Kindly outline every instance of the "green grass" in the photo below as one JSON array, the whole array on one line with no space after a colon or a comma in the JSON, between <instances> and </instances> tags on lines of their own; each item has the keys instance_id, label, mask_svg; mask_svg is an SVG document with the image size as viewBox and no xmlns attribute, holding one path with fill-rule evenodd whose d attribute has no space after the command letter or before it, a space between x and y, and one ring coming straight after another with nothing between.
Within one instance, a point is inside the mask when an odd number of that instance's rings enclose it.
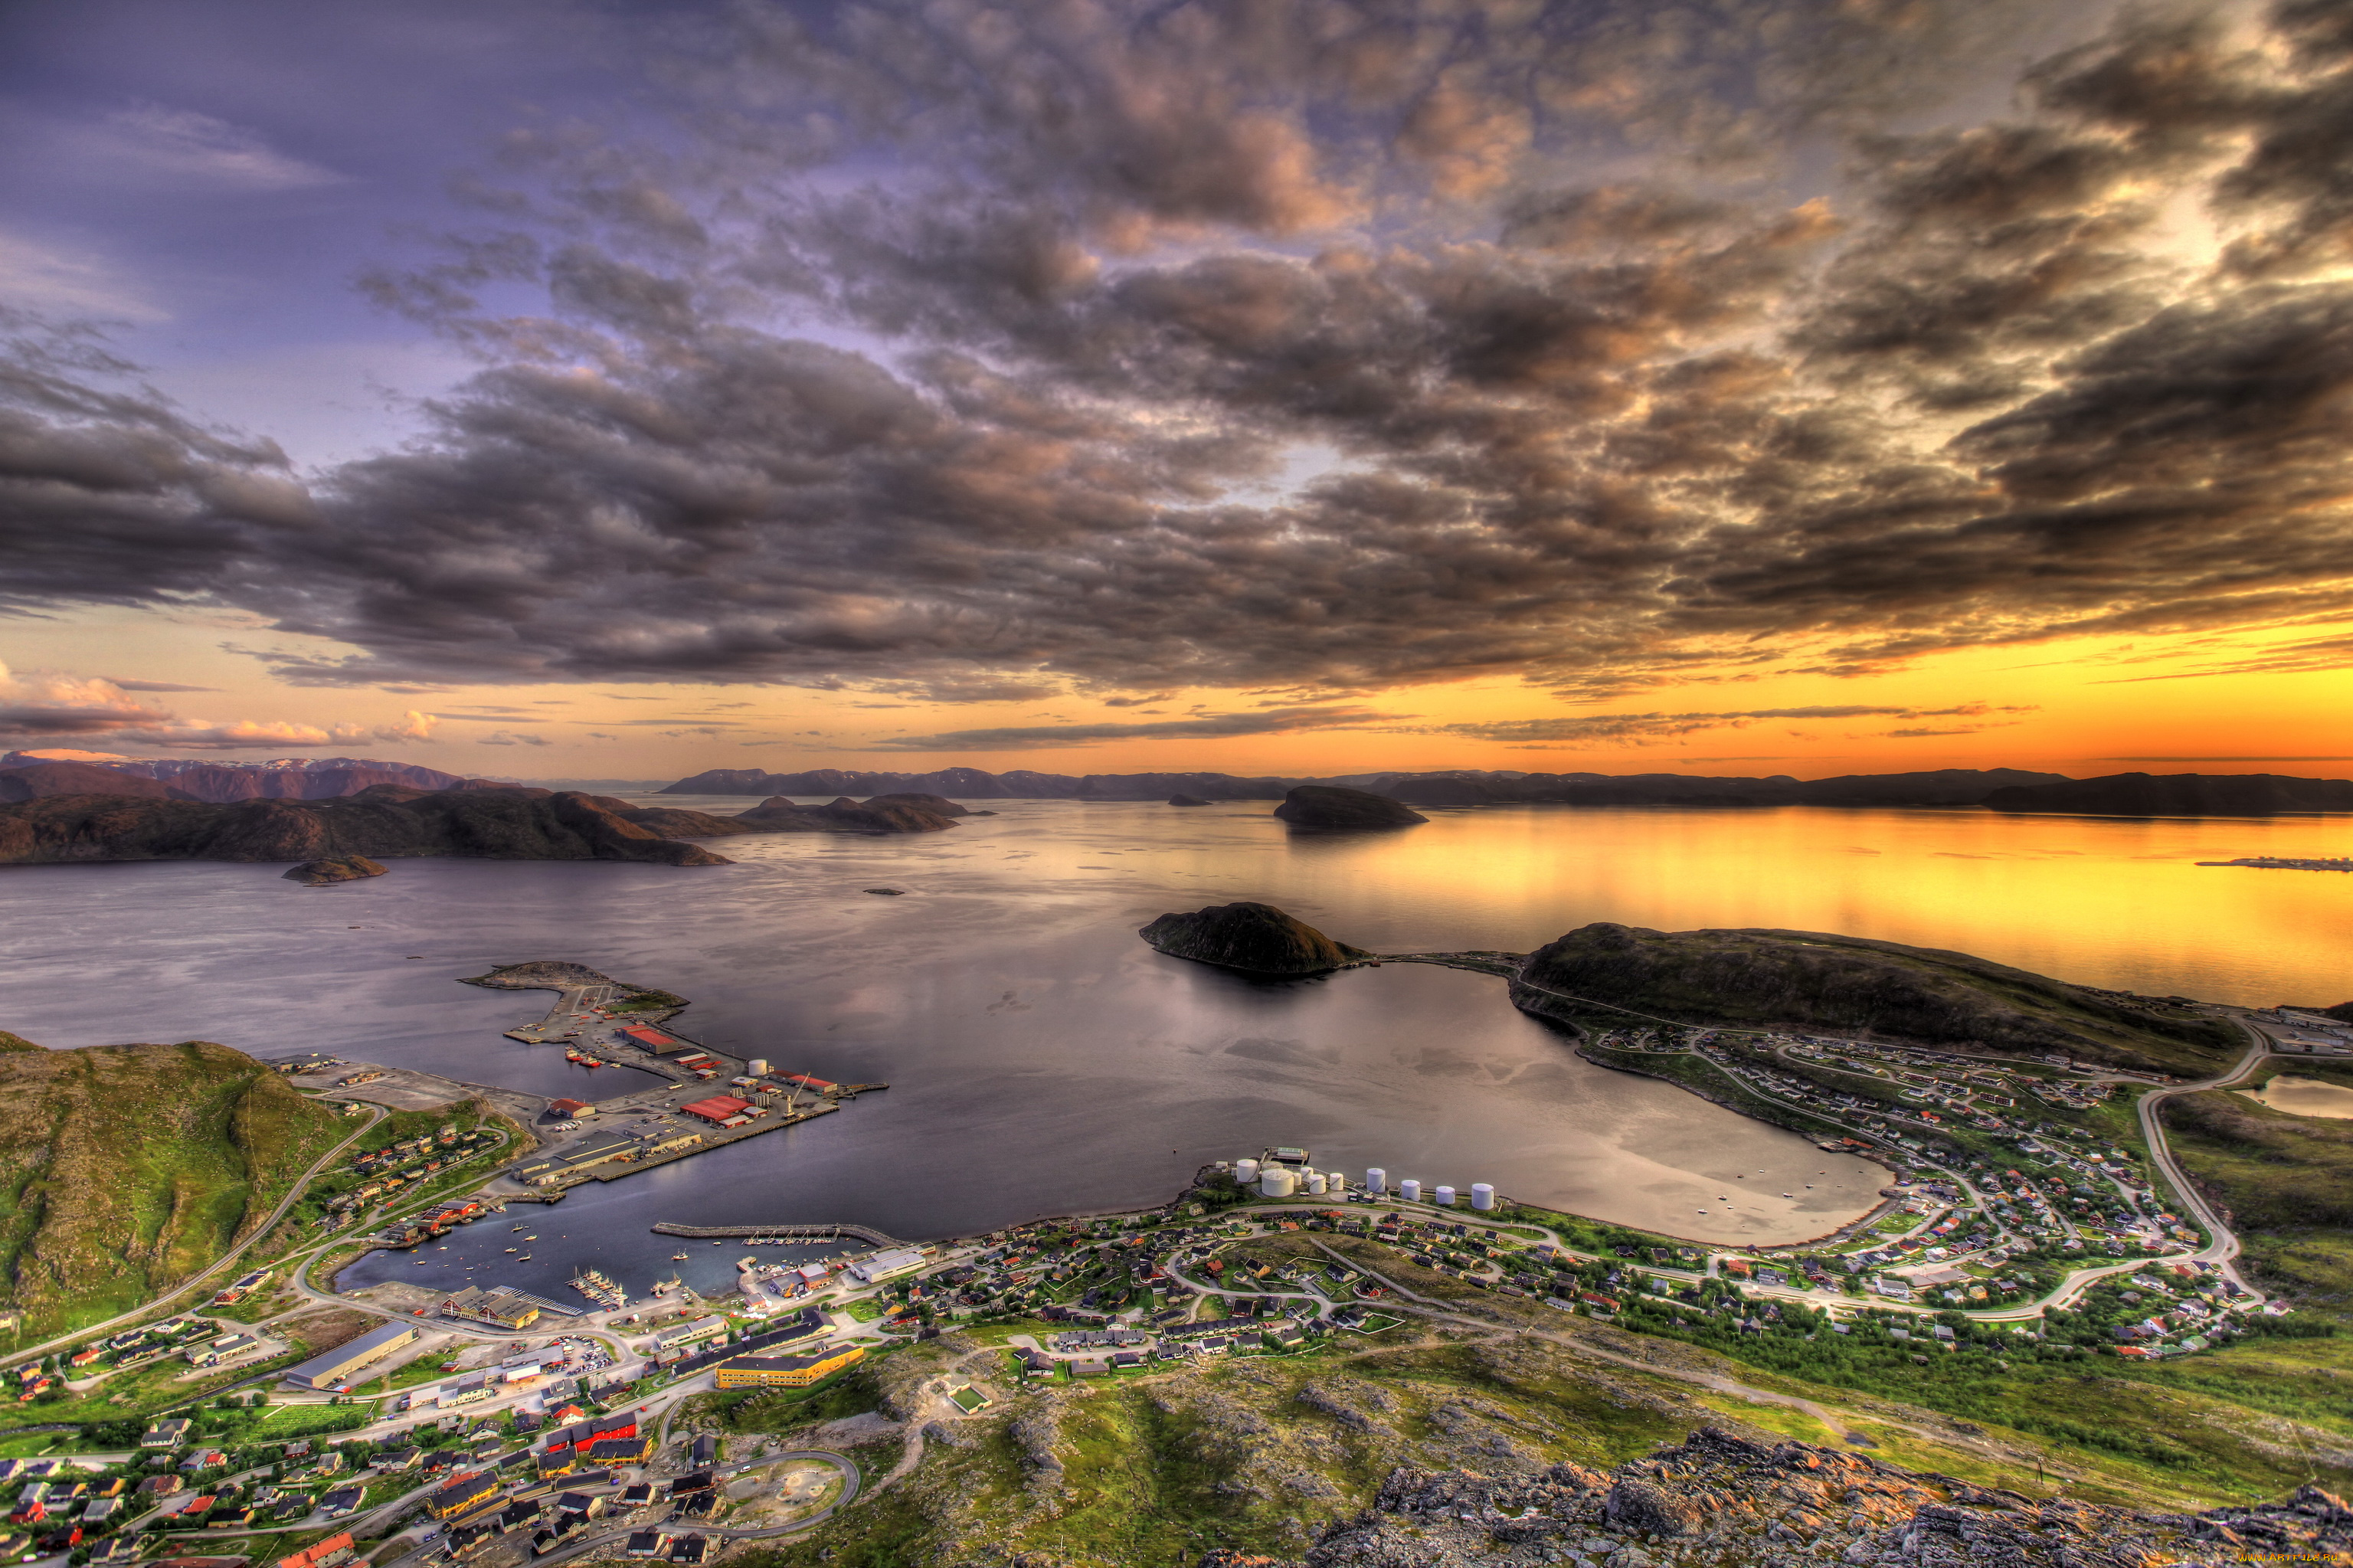
<instances>
[{"instance_id":1,"label":"green grass","mask_svg":"<svg viewBox=\"0 0 2353 1568\"><path fill-rule=\"evenodd\" d=\"M2353 1319L2353 1122L2295 1117L2262 1107L2229 1091L2211 1091L2170 1099L2162 1107L2169 1143L2179 1161L2242 1235L2246 1264L2267 1287L2286 1294L2307 1308L2340 1320Z\"/></svg>"},{"instance_id":2,"label":"green grass","mask_svg":"<svg viewBox=\"0 0 2353 1568\"><path fill-rule=\"evenodd\" d=\"M695 1399L694 1407L733 1432L776 1433L852 1415L875 1408L881 1403L870 1360L834 1373L806 1389L754 1390L717 1393Z\"/></svg>"},{"instance_id":3,"label":"green grass","mask_svg":"<svg viewBox=\"0 0 2353 1568\"><path fill-rule=\"evenodd\" d=\"M10 1343L23 1343L129 1310L213 1262L266 1215L302 1170L352 1129L347 1118L301 1096L261 1064L223 1045L192 1043L0 1055L0 1279L25 1321Z\"/></svg>"}]
</instances>

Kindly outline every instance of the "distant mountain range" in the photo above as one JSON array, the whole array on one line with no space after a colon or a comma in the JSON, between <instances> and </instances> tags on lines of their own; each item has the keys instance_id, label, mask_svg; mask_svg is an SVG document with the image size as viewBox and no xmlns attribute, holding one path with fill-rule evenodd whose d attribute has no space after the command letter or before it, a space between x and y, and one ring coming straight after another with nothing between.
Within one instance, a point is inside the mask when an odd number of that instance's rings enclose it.
<instances>
[{"instance_id":1,"label":"distant mountain range","mask_svg":"<svg viewBox=\"0 0 2353 1568\"><path fill-rule=\"evenodd\" d=\"M67 794L104 793L220 803L259 799L316 800L344 798L382 783L430 790L447 789L467 781L459 776L413 764L354 758L284 758L254 763L228 763L193 759L100 759L58 752L15 751L0 758L0 803Z\"/></svg>"},{"instance_id":2,"label":"distant mountain range","mask_svg":"<svg viewBox=\"0 0 2353 1568\"><path fill-rule=\"evenodd\" d=\"M1736 809L1791 805L1867 808L1985 806L2006 811L2094 815L2263 816L2286 813L2353 811L2353 782L2263 774L2153 776L2139 772L2078 780L2058 773L2001 768L1849 775L1807 780L1786 775L1732 778L1662 773L1630 775L1470 770L1360 774L1330 778L1242 777L1215 772L1066 775L1021 770L996 773L962 766L919 773L818 769L782 774L758 769L712 769L668 785L661 794L821 797L921 793L960 799L1163 800L1180 794L1204 800L1279 800L1300 785L1334 785L1366 790L1417 807L1516 803Z\"/></svg>"},{"instance_id":3,"label":"distant mountain range","mask_svg":"<svg viewBox=\"0 0 2353 1568\"><path fill-rule=\"evenodd\" d=\"M1331 778L1236 776L1214 772L1065 775L1020 770L994 774L967 766L923 773L856 772L828 768L780 775L757 769L713 769L670 785L661 793L820 796L922 792L959 799L1155 800L1180 793L1208 800L1279 800L1302 784L1358 789L1413 805L1447 806L1519 802L1555 802L1599 805L1654 804L1744 806L1794 804L1861 805L1966 805L1978 803L1998 788L2067 783L2065 775L2013 769L1964 770L1855 776L1805 781L1791 777L1722 778L1664 773L1622 776L1482 770L1361 774Z\"/></svg>"}]
</instances>

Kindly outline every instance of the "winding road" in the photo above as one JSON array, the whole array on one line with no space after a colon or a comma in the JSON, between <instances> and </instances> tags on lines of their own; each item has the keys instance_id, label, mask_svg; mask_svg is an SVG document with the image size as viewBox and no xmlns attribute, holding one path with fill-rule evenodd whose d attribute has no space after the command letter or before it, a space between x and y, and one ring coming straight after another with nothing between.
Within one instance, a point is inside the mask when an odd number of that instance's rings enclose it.
<instances>
[{"instance_id":1,"label":"winding road","mask_svg":"<svg viewBox=\"0 0 2353 1568\"><path fill-rule=\"evenodd\" d=\"M152 1298L139 1308L0 1357L0 1368L13 1365L144 1318L222 1272L270 1233L304 1193L310 1183L325 1171L329 1163L390 1113L380 1107L371 1107L371 1115L351 1135L332 1147L297 1179L271 1214L216 1262L163 1295Z\"/></svg>"}]
</instances>

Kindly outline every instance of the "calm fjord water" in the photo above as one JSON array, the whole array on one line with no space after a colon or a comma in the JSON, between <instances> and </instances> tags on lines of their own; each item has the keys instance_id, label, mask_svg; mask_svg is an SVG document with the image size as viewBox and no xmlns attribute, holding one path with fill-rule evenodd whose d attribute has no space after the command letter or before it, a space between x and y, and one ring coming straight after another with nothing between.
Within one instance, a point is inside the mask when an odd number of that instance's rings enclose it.
<instances>
[{"instance_id":1,"label":"calm fjord water","mask_svg":"<svg viewBox=\"0 0 2353 1568\"><path fill-rule=\"evenodd\" d=\"M860 1220L913 1238L967 1233L1030 1216L1159 1202L1206 1160L1303 1142L1323 1164L1466 1184L1711 1241L1778 1241L1818 1234L1865 1206L1879 1172L1655 1082L1593 1066L1506 1002L1500 980L1405 965L1306 982L1259 984L1153 954L1133 933L1155 914L1246 897L1279 904L1342 939L1372 948L1531 948L1592 919L1656 927L1765 926L1836 931L1964 950L2090 984L2242 1002L2334 1002L2352 994L2353 876L2195 867L2197 859L2344 853L2337 822L2109 821L1946 812L1597 810L1525 807L1433 812L1430 825L1380 836L1293 836L1259 801L1208 808L1005 800L950 832L913 838L759 837L720 842L736 866L695 870L595 863L398 861L385 878L319 891L283 882L278 866L188 863L0 870L0 1025L53 1047L203 1036L267 1056L315 1048L545 1093L620 1091L498 1032L542 1012L546 993L501 994L451 983L497 962L565 957L695 999L681 1027L714 1046L836 1079L894 1084L820 1121L572 1196L541 1220L533 1265L500 1263L507 1227L475 1227L448 1255L544 1291L589 1261L638 1287L670 1266L652 1224ZM689 1282L715 1287L740 1249L702 1246ZM423 1277L397 1259L362 1276ZM745 801L663 801L734 810Z\"/></svg>"}]
</instances>

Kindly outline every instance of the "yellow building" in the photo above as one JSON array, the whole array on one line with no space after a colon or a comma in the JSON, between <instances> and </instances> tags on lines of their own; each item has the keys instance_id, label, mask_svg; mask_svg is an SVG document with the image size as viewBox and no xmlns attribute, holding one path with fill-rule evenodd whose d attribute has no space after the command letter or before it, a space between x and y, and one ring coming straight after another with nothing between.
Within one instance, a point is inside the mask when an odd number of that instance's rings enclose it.
<instances>
[{"instance_id":1,"label":"yellow building","mask_svg":"<svg viewBox=\"0 0 2353 1568\"><path fill-rule=\"evenodd\" d=\"M715 1387L721 1390L771 1387L807 1387L863 1359L865 1352L861 1347L849 1346L818 1351L808 1355L769 1357L743 1357L722 1362L714 1370Z\"/></svg>"}]
</instances>

